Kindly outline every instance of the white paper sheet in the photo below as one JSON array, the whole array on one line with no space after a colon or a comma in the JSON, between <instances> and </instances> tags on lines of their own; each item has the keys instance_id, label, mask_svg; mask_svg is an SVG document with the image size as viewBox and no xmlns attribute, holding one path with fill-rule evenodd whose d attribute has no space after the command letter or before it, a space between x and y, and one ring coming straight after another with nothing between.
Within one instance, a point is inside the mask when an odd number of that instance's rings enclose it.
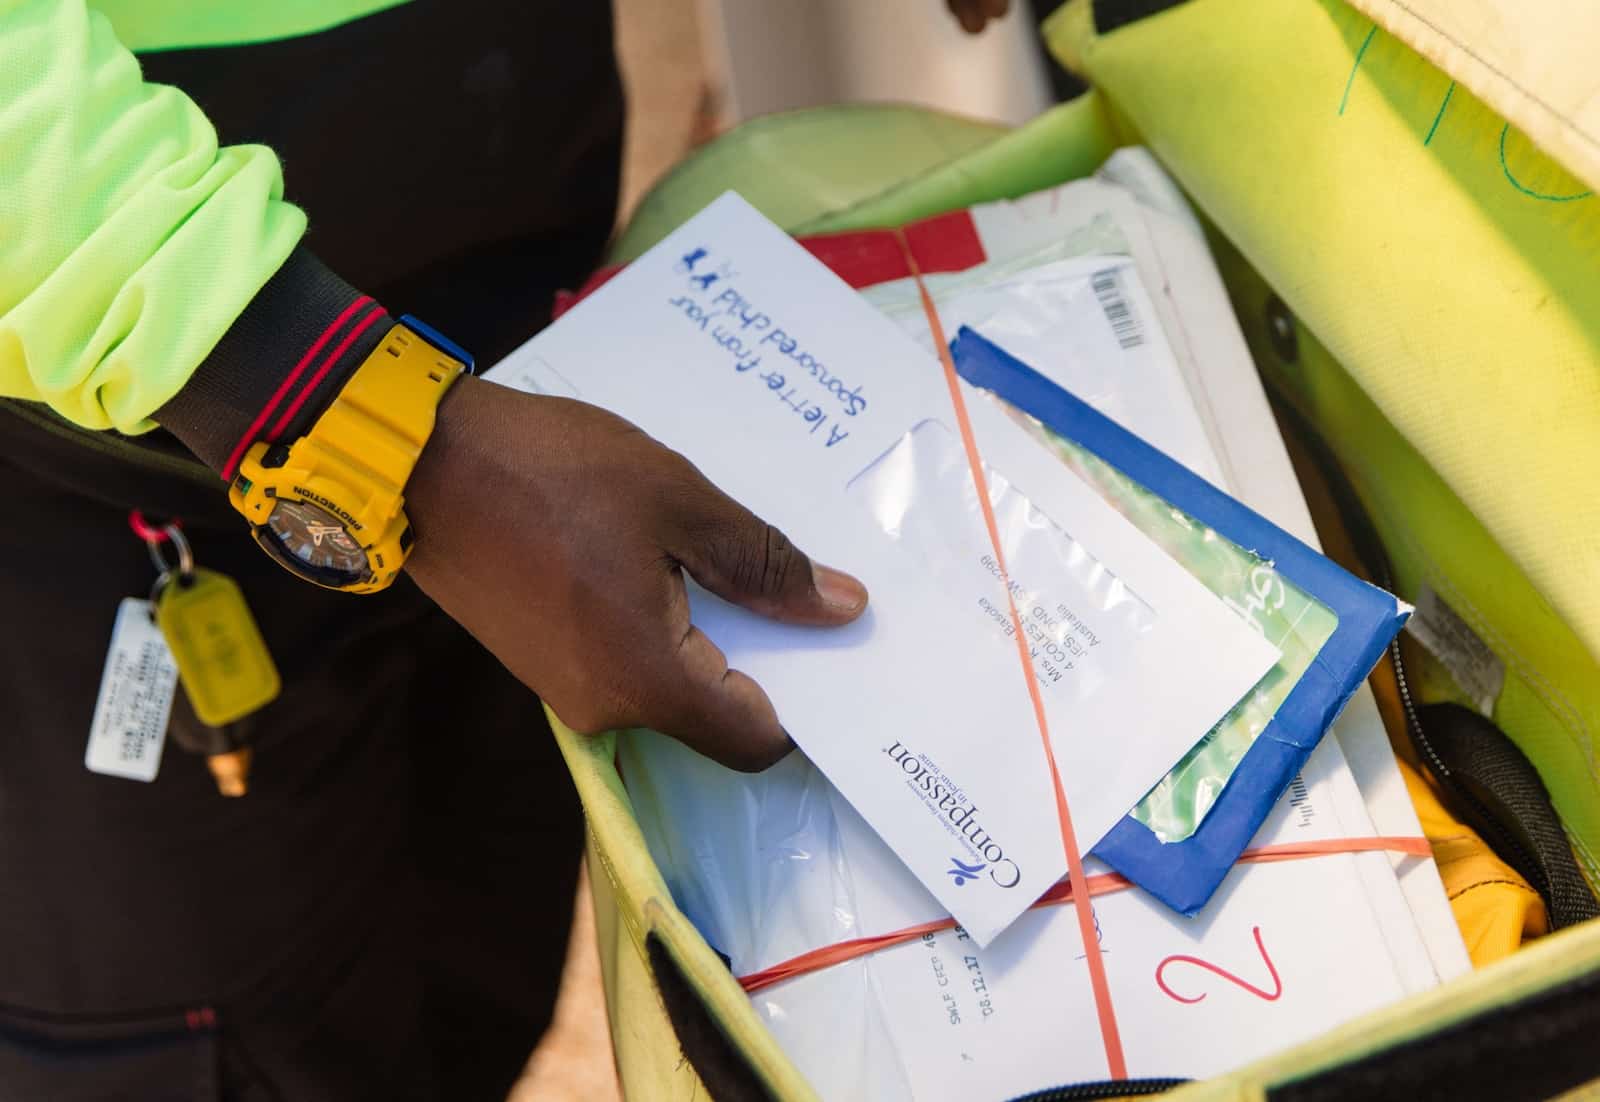
<instances>
[{"instance_id":1,"label":"white paper sheet","mask_svg":"<svg viewBox=\"0 0 1600 1102\"><path fill-rule=\"evenodd\" d=\"M849 493L850 484L929 421L956 431L940 365L738 196L723 196L492 371L490 379L524 389L575 396L617 412L693 460L714 483L786 531L807 553L860 575L873 596L867 616L850 627L826 631L775 625L691 589L693 617L730 659L764 685L795 740L949 912L985 945L1064 872L1056 816L1037 728L1014 646L1001 624L985 629L982 602L1005 608L1005 589L969 546L910 549L886 532L872 510ZM1016 425L973 404L974 425L987 465L1135 595L1151 614L1126 646L1095 655L1096 681L1074 695L1043 693L1055 751L1082 848L1087 849L1276 661L1273 649L1093 493L1060 473ZM956 862L981 869L981 876L957 876ZM1073 608L1074 617L1093 623L1095 612Z\"/></svg>"}]
</instances>

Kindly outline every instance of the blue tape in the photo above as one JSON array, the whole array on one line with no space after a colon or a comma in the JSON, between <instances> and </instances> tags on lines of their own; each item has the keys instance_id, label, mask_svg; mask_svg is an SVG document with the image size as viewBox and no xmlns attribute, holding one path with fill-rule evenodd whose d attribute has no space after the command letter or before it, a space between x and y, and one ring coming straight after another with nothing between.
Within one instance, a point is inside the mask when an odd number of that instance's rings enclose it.
<instances>
[{"instance_id":1,"label":"blue tape","mask_svg":"<svg viewBox=\"0 0 1600 1102\"><path fill-rule=\"evenodd\" d=\"M1373 668L1407 617L1393 596L1362 581L965 326L950 345L957 372L970 384L990 391L1096 455L1126 475L1238 545L1273 563L1277 572L1333 611L1338 621L1334 632L1247 752L1195 833L1181 842L1163 843L1146 826L1125 815L1091 853L1178 912L1193 916L1210 899L1340 711Z\"/></svg>"}]
</instances>

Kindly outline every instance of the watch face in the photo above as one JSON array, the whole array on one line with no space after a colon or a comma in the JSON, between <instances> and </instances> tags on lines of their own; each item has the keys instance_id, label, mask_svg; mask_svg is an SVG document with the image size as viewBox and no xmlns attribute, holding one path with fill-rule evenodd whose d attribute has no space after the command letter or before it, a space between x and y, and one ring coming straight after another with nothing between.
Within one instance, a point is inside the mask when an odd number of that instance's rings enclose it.
<instances>
[{"instance_id":1,"label":"watch face","mask_svg":"<svg viewBox=\"0 0 1600 1102\"><path fill-rule=\"evenodd\" d=\"M367 556L361 546L353 540L340 520L318 506L302 501L280 500L270 513L263 535L269 534L281 554L310 568L310 573L325 584L348 584L364 580L369 572Z\"/></svg>"}]
</instances>

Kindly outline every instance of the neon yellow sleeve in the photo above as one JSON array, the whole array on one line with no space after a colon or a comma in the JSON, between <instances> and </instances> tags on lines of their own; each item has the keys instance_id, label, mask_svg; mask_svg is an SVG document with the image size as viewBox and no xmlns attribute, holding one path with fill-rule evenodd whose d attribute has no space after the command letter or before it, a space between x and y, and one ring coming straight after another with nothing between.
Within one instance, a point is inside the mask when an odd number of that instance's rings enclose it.
<instances>
[{"instance_id":1,"label":"neon yellow sleeve","mask_svg":"<svg viewBox=\"0 0 1600 1102\"><path fill-rule=\"evenodd\" d=\"M276 156L259 145L219 148L216 132L197 106L174 88L144 83L135 57L117 42L107 21L77 0L0 0L0 396L42 401L79 426L139 433L152 427L150 415L178 391L253 296L286 259L304 232L305 216L282 199L282 175Z\"/></svg>"}]
</instances>

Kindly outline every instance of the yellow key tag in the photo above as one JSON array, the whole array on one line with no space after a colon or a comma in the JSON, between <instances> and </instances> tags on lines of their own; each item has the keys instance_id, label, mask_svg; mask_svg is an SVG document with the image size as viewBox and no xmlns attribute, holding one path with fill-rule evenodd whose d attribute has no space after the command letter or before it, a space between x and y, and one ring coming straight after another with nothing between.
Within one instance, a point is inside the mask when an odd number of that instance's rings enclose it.
<instances>
[{"instance_id":1,"label":"yellow key tag","mask_svg":"<svg viewBox=\"0 0 1600 1102\"><path fill-rule=\"evenodd\" d=\"M196 716L208 726L220 727L251 714L276 698L281 688L280 676L238 585L226 576L206 569L195 569L187 585L175 578L164 585L156 602L156 621L177 665L179 676Z\"/></svg>"}]
</instances>

